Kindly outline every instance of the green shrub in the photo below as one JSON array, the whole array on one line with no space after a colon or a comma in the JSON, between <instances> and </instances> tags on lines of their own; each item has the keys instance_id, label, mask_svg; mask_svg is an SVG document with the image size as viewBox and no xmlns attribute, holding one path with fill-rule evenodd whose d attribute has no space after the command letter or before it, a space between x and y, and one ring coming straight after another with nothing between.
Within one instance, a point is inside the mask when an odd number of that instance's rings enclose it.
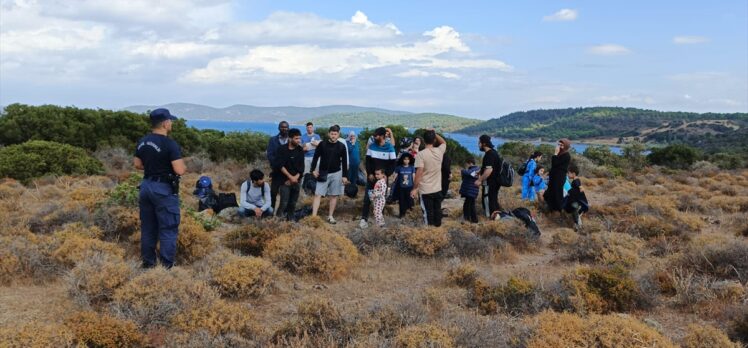
<instances>
[{"instance_id":1,"label":"green shrub","mask_svg":"<svg viewBox=\"0 0 748 348\"><path fill-rule=\"evenodd\" d=\"M0 177L10 177L26 183L34 178L46 175L91 175L103 173L103 165L96 159L88 155L84 149L69 145L47 141L34 140L21 144L0 148Z\"/></svg>"},{"instance_id":2,"label":"green shrub","mask_svg":"<svg viewBox=\"0 0 748 348\"><path fill-rule=\"evenodd\" d=\"M594 162L595 164L603 166L620 167L621 163L622 157L613 153L609 146L599 145L594 146L590 146L585 149L583 156L588 158Z\"/></svg>"},{"instance_id":3,"label":"green shrub","mask_svg":"<svg viewBox=\"0 0 748 348\"><path fill-rule=\"evenodd\" d=\"M202 140L204 149L212 161L223 161L229 159L250 163L264 156L269 137L261 133L247 132L230 132L226 134L220 132L209 130L211 131L201 131Z\"/></svg>"},{"instance_id":4,"label":"green shrub","mask_svg":"<svg viewBox=\"0 0 748 348\"><path fill-rule=\"evenodd\" d=\"M647 160L653 164L665 166L674 169L687 169L700 158L699 154L696 149L686 145L680 144L676 144L672 145L669 145L665 147L652 149L649 155L647 155Z\"/></svg>"},{"instance_id":5,"label":"green shrub","mask_svg":"<svg viewBox=\"0 0 748 348\"><path fill-rule=\"evenodd\" d=\"M108 204L117 205L128 207L138 207L139 191L138 187L143 178L142 174L134 173L127 178L128 179L118 184L113 190L109 192L109 198L107 202Z\"/></svg>"}]
</instances>

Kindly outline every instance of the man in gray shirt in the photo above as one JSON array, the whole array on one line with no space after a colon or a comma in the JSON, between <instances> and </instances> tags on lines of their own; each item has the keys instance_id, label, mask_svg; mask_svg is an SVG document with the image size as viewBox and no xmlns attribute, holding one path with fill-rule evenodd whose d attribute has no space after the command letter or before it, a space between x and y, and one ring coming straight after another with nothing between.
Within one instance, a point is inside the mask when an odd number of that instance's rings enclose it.
<instances>
[{"instance_id":1,"label":"man in gray shirt","mask_svg":"<svg viewBox=\"0 0 748 348\"><path fill-rule=\"evenodd\" d=\"M268 184L264 182L264 173L256 169L250 172L250 180L244 182L241 187L239 212L244 216L249 217L254 217L259 218L272 216L273 212L270 188Z\"/></svg>"}]
</instances>

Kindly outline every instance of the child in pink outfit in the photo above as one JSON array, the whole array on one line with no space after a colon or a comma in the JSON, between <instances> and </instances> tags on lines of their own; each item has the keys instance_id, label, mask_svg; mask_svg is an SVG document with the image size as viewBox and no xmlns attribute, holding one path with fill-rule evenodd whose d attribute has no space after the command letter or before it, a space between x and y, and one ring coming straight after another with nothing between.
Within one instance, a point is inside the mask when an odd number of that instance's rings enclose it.
<instances>
[{"instance_id":1,"label":"child in pink outfit","mask_svg":"<svg viewBox=\"0 0 748 348\"><path fill-rule=\"evenodd\" d=\"M370 196L372 197L374 205L374 211L375 221L378 226L383 227L384 225L383 210L385 205L386 197L387 185L386 178L384 172L380 169L375 170L375 177L377 180L372 191Z\"/></svg>"}]
</instances>

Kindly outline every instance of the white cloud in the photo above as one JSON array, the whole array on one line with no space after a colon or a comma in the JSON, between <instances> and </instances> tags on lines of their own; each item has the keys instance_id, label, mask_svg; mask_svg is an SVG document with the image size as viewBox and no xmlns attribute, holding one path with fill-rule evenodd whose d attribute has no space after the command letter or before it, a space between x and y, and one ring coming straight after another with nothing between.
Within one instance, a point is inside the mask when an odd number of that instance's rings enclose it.
<instances>
[{"instance_id":1,"label":"white cloud","mask_svg":"<svg viewBox=\"0 0 748 348\"><path fill-rule=\"evenodd\" d=\"M551 15L545 16L543 17L543 21L573 21L577 19L578 15L578 11L573 9L562 9L557 12Z\"/></svg>"},{"instance_id":2,"label":"white cloud","mask_svg":"<svg viewBox=\"0 0 748 348\"><path fill-rule=\"evenodd\" d=\"M407 78L412 77L429 77L434 76L441 77L449 79L459 79L460 75L454 73L441 71L439 72L430 72L422 70L415 69L411 69L401 73L396 74L395 76Z\"/></svg>"},{"instance_id":3,"label":"white cloud","mask_svg":"<svg viewBox=\"0 0 748 348\"><path fill-rule=\"evenodd\" d=\"M588 52L592 54L599 55L606 55L606 56L627 54L631 52L629 49L621 45L613 44L604 44L600 45L593 46L588 48Z\"/></svg>"},{"instance_id":4,"label":"white cloud","mask_svg":"<svg viewBox=\"0 0 748 348\"><path fill-rule=\"evenodd\" d=\"M461 40L458 32L447 26L441 26L422 34L428 41L418 41L411 43L374 46L328 48L318 45L305 44L280 46L276 45L264 45L250 48L246 54L213 59L203 68L193 70L184 77L187 81L210 82L219 82L231 80L241 80L260 73L288 75L324 75L337 74L343 76L349 76L364 70L397 66L448 69L493 69L503 71L511 71L512 67L502 61L487 59L456 59L436 58L446 53L464 53L470 51L469 47ZM454 73L436 74L443 77L456 78Z\"/></svg>"},{"instance_id":5,"label":"white cloud","mask_svg":"<svg viewBox=\"0 0 748 348\"><path fill-rule=\"evenodd\" d=\"M651 105L655 103L655 101L653 97L645 95L637 95L624 94L620 95L602 96L592 99L596 102L605 103L623 103L630 104L632 103L637 104L641 103Z\"/></svg>"},{"instance_id":6,"label":"white cloud","mask_svg":"<svg viewBox=\"0 0 748 348\"><path fill-rule=\"evenodd\" d=\"M213 41L245 45L250 44L302 44L311 43L373 45L392 42L398 40L402 34L394 24L374 24L362 11L357 11L349 21L344 21L328 19L309 13L275 12L264 20L257 22L239 22L213 29L205 36Z\"/></svg>"},{"instance_id":7,"label":"white cloud","mask_svg":"<svg viewBox=\"0 0 748 348\"><path fill-rule=\"evenodd\" d=\"M174 42L160 41L158 42L151 42L137 43L132 49L128 50L131 54L146 56L152 58L177 59L181 59L198 56L206 55L215 52L221 48L219 46L193 42Z\"/></svg>"},{"instance_id":8,"label":"white cloud","mask_svg":"<svg viewBox=\"0 0 748 348\"><path fill-rule=\"evenodd\" d=\"M0 53L7 54L31 54L43 51L68 51L85 49L98 47L106 36L106 31L104 27L96 25L92 26L87 26L82 25L71 27L44 27L39 29L33 30L12 31L2 32L0 42Z\"/></svg>"},{"instance_id":9,"label":"white cloud","mask_svg":"<svg viewBox=\"0 0 748 348\"><path fill-rule=\"evenodd\" d=\"M709 38L702 36L677 36L673 38L673 43L676 44L680 45L697 44L705 43L709 42Z\"/></svg>"}]
</instances>

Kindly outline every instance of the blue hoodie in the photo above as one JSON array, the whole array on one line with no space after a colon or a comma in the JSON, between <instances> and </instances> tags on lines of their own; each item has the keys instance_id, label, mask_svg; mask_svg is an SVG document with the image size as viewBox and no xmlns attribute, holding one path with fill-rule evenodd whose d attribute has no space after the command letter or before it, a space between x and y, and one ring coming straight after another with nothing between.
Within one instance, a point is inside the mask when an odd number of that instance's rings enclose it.
<instances>
[{"instance_id":1,"label":"blue hoodie","mask_svg":"<svg viewBox=\"0 0 748 348\"><path fill-rule=\"evenodd\" d=\"M479 193L479 188L474 184L477 179L480 167L474 165L467 169L463 169L461 172L462 181L459 192L461 196L471 198L476 198Z\"/></svg>"}]
</instances>

